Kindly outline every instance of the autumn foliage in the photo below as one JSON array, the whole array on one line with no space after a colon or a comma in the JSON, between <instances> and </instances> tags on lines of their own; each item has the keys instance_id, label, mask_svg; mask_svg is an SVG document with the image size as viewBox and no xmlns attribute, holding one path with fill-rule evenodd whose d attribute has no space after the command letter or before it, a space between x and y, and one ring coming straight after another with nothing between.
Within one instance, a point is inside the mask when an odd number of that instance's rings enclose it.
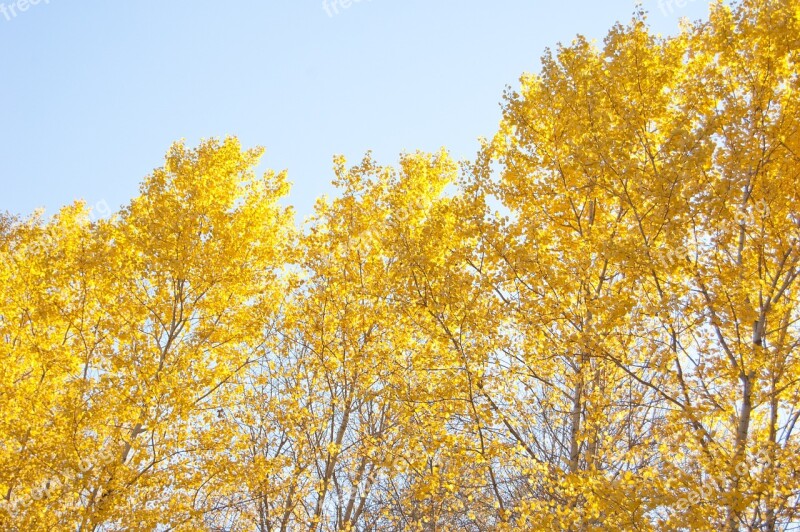
<instances>
[{"instance_id":1,"label":"autumn foliage","mask_svg":"<svg viewBox=\"0 0 800 532\"><path fill-rule=\"evenodd\" d=\"M285 173L254 173L262 151L243 149L235 138L203 141L196 149L177 142L128 206L107 219L95 220L80 202L51 217L0 217L0 530L201 530L215 531L320 530L790 530L800 526L800 131L800 1L746 0L732 7L714 3L708 21L686 25L676 37L654 36L641 13L610 31L601 47L580 38L543 55L541 70L504 96L500 128L472 161L457 164L445 152L404 154L396 167L381 166L368 156L356 166L334 159L336 197L318 200L311 218L299 228L284 201L289 189Z\"/></svg>"}]
</instances>

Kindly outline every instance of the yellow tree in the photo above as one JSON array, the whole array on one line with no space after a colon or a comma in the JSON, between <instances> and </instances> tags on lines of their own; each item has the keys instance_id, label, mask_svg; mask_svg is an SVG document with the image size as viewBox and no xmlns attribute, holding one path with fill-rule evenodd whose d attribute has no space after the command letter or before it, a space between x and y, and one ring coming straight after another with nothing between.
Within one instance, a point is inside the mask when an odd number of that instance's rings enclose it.
<instances>
[{"instance_id":1,"label":"yellow tree","mask_svg":"<svg viewBox=\"0 0 800 532\"><path fill-rule=\"evenodd\" d=\"M663 275L673 278L667 290L671 298L680 301L680 333L673 337L686 372L677 390L693 399L697 412L683 418L691 423L701 480L705 489L689 488L688 498L681 501L689 516L709 522L709 528L778 530L797 520L800 474L793 459L800 449L794 429L797 418L798 380L798 275L800 271L800 227L797 206L800 171L797 142L800 131L800 103L797 68L800 51L800 5L795 1L746 1L733 8L715 5L709 21L692 28L687 50L686 81L680 89L686 114L692 116L694 129L705 138L707 156L693 176L694 186L687 198L685 246L668 243L675 264Z\"/></svg>"},{"instance_id":2,"label":"yellow tree","mask_svg":"<svg viewBox=\"0 0 800 532\"><path fill-rule=\"evenodd\" d=\"M664 419L658 395L628 374L621 365L638 364L645 358L633 317L642 310L635 294L641 282L635 271L636 243L645 228L641 218L664 216L663 206L653 206L670 184L642 179L647 164L648 130L680 121L679 113L668 111L668 98L662 91L679 75L680 44L651 37L640 16L628 27L619 26L610 33L602 50L581 39L544 57L541 75L523 77L521 92L508 94L500 131L475 167L475 185L500 200L508 214L491 216L481 232L488 250L488 267L483 275L487 294L494 294L508 309L497 370L502 377L488 393L507 429L507 436L526 452L511 462L528 478L513 502L532 525L550 529L649 528L656 454L654 432ZM497 180L489 172L492 162L501 163Z\"/></svg>"},{"instance_id":3,"label":"yellow tree","mask_svg":"<svg viewBox=\"0 0 800 532\"><path fill-rule=\"evenodd\" d=\"M455 176L455 165L443 154L432 156L417 154L404 157L398 170L379 166L369 157L349 170L342 159L336 159L336 183L342 197L319 201L305 236L301 239L298 271L301 278L281 323L282 339L281 356L274 360L252 391L253 413L260 422L249 424L250 443L243 462L256 473L244 499L254 501L242 514L239 521L260 530L279 529L348 530L404 526L414 528L444 511L435 490L453 490L452 481L443 489L441 479L430 474L436 454L448 444L444 426L452 414L441 399L446 392L432 364L441 346L413 324L419 303L408 304L401 291L410 280L407 262L402 259L402 242L412 235L415 241L435 235L423 235L420 230L447 183ZM428 501L427 509L420 511L422 498Z\"/></svg>"},{"instance_id":4,"label":"yellow tree","mask_svg":"<svg viewBox=\"0 0 800 532\"><path fill-rule=\"evenodd\" d=\"M243 369L263 355L264 336L283 296L279 280L289 228L289 213L275 202L287 191L283 175L270 172L261 178L252 173L261 151L242 151L236 139L206 141L193 151L177 143L167 155L165 167L157 169L142 185L142 195L111 220L90 224L78 208L65 211L49 224L31 222L15 226L20 243L32 238L41 245L29 248L6 237L8 253L23 253L25 280L7 279L9 288L35 290L40 296L5 302L4 322L24 324L19 333L6 334L7 353L20 357L4 398L17 388L27 393L9 396L24 402L9 405L23 417L3 439L5 453L22 465L4 488L7 502L21 502L4 515L20 529L60 528L86 530L115 528L154 529L160 526L197 529L207 508L202 493L221 473L211 464L226 449L233 434L214 422L236 400L234 380ZM22 330L34 335L26 353L18 348Z\"/></svg>"},{"instance_id":5,"label":"yellow tree","mask_svg":"<svg viewBox=\"0 0 800 532\"><path fill-rule=\"evenodd\" d=\"M581 39L544 57L541 75L523 77L521 92L507 95L502 128L475 169L475 182L499 199L511 215L497 218L486 235L501 274L484 277L515 314L512 368L529 401L517 407L518 419L535 420L527 440L543 448L538 454L557 470L554 477L530 496L540 508L543 500L562 508L556 519L538 523L545 528L571 527L776 529L796 519L798 474L787 458L796 453L797 329L798 222L794 208L798 183L797 2L763 1L713 7L710 22L685 27L680 36L664 39L650 35L640 14L629 26L612 29L601 51ZM500 162L499 179L493 180L489 163ZM507 397L519 397L518 389L510 388Z\"/></svg>"},{"instance_id":6,"label":"yellow tree","mask_svg":"<svg viewBox=\"0 0 800 532\"><path fill-rule=\"evenodd\" d=\"M25 221L3 218L0 251L2 255L2 301L0 310L2 373L0 404L3 414L0 444L0 482L2 493L0 520L3 529L22 530L60 527L66 528L74 522L67 514L71 507L60 500L66 484L78 482L87 466L77 448L76 425L86 414L79 399L84 358L98 345L94 333L101 323L96 302L96 255L92 250L87 212L81 204L62 209L52 220L45 221L39 212Z\"/></svg>"}]
</instances>

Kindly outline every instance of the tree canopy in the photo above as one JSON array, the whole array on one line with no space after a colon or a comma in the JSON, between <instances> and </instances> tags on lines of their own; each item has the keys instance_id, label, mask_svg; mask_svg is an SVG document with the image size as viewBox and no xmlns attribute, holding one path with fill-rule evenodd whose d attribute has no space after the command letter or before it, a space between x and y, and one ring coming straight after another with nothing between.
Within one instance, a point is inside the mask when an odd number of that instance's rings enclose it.
<instances>
[{"instance_id":1,"label":"tree canopy","mask_svg":"<svg viewBox=\"0 0 800 532\"><path fill-rule=\"evenodd\" d=\"M501 124L472 161L454 162L447 152L403 154L396 166L382 166L369 155L356 165L334 159L336 197L319 199L307 224L296 226L285 172L255 173L262 149L244 149L235 137L206 140L193 148L177 142L126 208L97 221L82 202L64 207L53 218L0 216L0 527L4 530L206 530L210 531L335 530L792 530L800 525L800 279L800 1L744 0L733 5L712 3L708 20L685 24L678 36L653 36L642 12L610 31L601 46L580 38L545 53L539 74L527 74L503 96Z\"/></svg>"}]
</instances>

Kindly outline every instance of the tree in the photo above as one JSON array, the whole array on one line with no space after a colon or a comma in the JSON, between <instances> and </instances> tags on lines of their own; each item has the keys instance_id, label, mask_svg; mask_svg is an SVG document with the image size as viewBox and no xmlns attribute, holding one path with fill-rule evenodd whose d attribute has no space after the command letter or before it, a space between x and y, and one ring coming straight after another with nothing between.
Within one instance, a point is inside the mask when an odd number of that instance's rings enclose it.
<instances>
[{"instance_id":1,"label":"tree","mask_svg":"<svg viewBox=\"0 0 800 532\"><path fill-rule=\"evenodd\" d=\"M648 34L641 14L628 27L616 26L600 51L581 39L544 57L542 74L523 78L521 91L507 95L501 131L487 148L475 178L512 213L510 218L496 218L491 246L503 275L491 284L516 314L515 367L535 400L521 403L535 409L526 417L536 419L529 441L554 440L556 452L544 459L560 466L555 484L581 471L567 498L541 495L571 509L557 527L613 526L626 528L779 529L797 520L797 473L788 457L796 455L797 333L798 220L792 204L797 199L798 154L789 142L798 136L797 79L797 2L745 2L735 8L714 4L709 22L688 26L678 37L661 39ZM496 160L501 166L499 180L491 181L487 167Z\"/></svg>"},{"instance_id":2,"label":"tree","mask_svg":"<svg viewBox=\"0 0 800 532\"><path fill-rule=\"evenodd\" d=\"M291 232L287 211L275 203L286 190L283 174L268 173L260 179L251 172L260 154L258 150L242 151L234 138L223 142L207 141L192 151L177 143L169 152L165 164L143 183L142 194L113 219L90 223L82 207L67 208L47 224L38 218L10 225L4 234L4 265L18 264L5 279L3 365L14 369L3 389L4 412L18 412L19 419L8 417L3 439L3 489L6 504L4 528L93 530L130 527L148 529L194 521L204 509L198 496L220 474L211 464L226 448L230 433L211 430L220 410L234 404L235 376L261 356L264 328L280 305L283 249Z\"/></svg>"}]
</instances>

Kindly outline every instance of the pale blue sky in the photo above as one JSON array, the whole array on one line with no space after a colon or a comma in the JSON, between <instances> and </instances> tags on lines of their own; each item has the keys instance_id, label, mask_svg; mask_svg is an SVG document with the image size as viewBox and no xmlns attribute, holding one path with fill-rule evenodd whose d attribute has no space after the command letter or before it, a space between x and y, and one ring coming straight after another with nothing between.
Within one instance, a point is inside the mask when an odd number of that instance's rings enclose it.
<instances>
[{"instance_id":1,"label":"pale blue sky","mask_svg":"<svg viewBox=\"0 0 800 532\"><path fill-rule=\"evenodd\" d=\"M354 164L370 148L384 164L395 163L401 151L449 149L456 158L473 157L479 137L494 133L504 86L515 86L522 71L537 71L542 50L581 34L600 40L616 20L628 21L634 9L633 1L539 0L353 0L349 8L340 0L328 16L321 0L135 0L42 0L21 10L27 0L0 0L0 209L26 215L38 206L50 213L80 197L92 205L103 201L115 209L136 194L139 181L162 161L171 142L182 137L192 144L205 137L237 134L245 146L265 145L264 167L288 170L293 186L290 201L302 216L308 214L315 197L331 190L331 157L341 152ZM704 0L643 0L654 32L675 33L680 17L696 19L707 15Z\"/></svg>"}]
</instances>

